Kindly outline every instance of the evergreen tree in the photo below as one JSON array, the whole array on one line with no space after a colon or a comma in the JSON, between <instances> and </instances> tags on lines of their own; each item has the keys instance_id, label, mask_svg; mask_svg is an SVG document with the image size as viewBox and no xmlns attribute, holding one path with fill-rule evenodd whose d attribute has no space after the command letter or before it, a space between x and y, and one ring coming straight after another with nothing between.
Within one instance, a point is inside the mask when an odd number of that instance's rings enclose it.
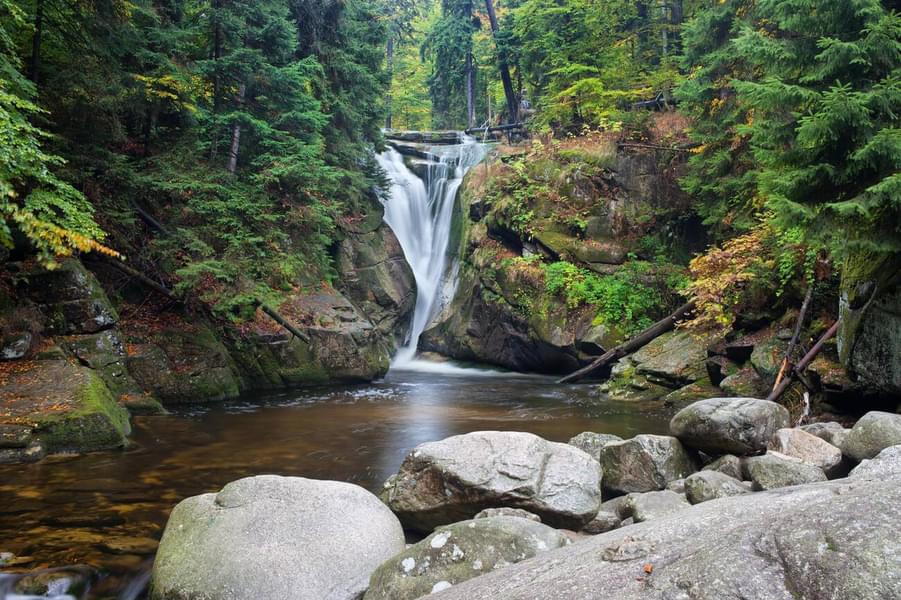
<instances>
[{"instance_id":1,"label":"evergreen tree","mask_svg":"<svg viewBox=\"0 0 901 600\"><path fill-rule=\"evenodd\" d=\"M460 128L468 125L471 120L472 102L474 98L475 78L473 59L473 34L479 23L473 18L474 0L442 0L440 17L429 32L423 46L422 57L431 61L432 71L429 80L429 86L433 110L433 125L437 128Z\"/></svg>"}]
</instances>

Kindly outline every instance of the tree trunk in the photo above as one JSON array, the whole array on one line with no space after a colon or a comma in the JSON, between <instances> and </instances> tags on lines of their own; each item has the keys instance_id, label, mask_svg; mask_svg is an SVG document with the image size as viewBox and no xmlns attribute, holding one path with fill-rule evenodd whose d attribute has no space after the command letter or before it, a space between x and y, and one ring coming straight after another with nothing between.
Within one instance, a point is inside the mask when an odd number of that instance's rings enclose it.
<instances>
[{"instance_id":1,"label":"tree trunk","mask_svg":"<svg viewBox=\"0 0 901 600\"><path fill-rule=\"evenodd\" d=\"M498 35L499 28L497 19L492 0L485 0L486 8L488 15L490 24L495 41L498 54L498 62L505 95L507 103L508 116L508 123L514 123L518 122L518 105L514 91L506 54L505 50L498 41Z\"/></svg>"},{"instance_id":2,"label":"tree trunk","mask_svg":"<svg viewBox=\"0 0 901 600\"><path fill-rule=\"evenodd\" d=\"M475 126L475 93L474 70L472 53L468 51L466 58L466 84L467 106L467 128L471 128Z\"/></svg>"},{"instance_id":3,"label":"tree trunk","mask_svg":"<svg viewBox=\"0 0 901 600\"><path fill-rule=\"evenodd\" d=\"M820 338L807 354L798 362L772 391L767 398L767 400L776 402L800 374L805 370L821 351L827 341L833 337L838 330L841 321L837 320Z\"/></svg>"},{"instance_id":4,"label":"tree trunk","mask_svg":"<svg viewBox=\"0 0 901 600\"><path fill-rule=\"evenodd\" d=\"M583 378L587 375L610 364L614 361L635 352L661 335L673 329L678 321L694 310L695 306L694 302L688 302L680 307L672 314L659 321L633 338L607 352L589 365L559 380L558 383L568 383Z\"/></svg>"},{"instance_id":5,"label":"tree trunk","mask_svg":"<svg viewBox=\"0 0 901 600\"><path fill-rule=\"evenodd\" d=\"M229 152L229 156L227 168L228 172L233 174L236 170L239 152L241 131L241 124L236 122L233 127L232 140ZM242 108L244 102L246 90L246 84L240 84L237 99L238 110Z\"/></svg>"},{"instance_id":6,"label":"tree trunk","mask_svg":"<svg viewBox=\"0 0 901 600\"><path fill-rule=\"evenodd\" d=\"M214 0L213 5L213 46L211 54L212 59L216 64L221 56L222 35L220 19L221 0ZM218 114L220 106L220 79L217 64L214 68L213 83L213 110L214 114ZM215 160L218 150L218 133L214 128L213 139L211 140L210 155L210 161Z\"/></svg>"},{"instance_id":7,"label":"tree trunk","mask_svg":"<svg viewBox=\"0 0 901 600\"><path fill-rule=\"evenodd\" d=\"M392 91L394 80L394 36L389 34L386 47L386 68L389 78L389 86L386 101L386 112L385 129L392 129Z\"/></svg>"},{"instance_id":8,"label":"tree trunk","mask_svg":"<svg viewBox=\"0 0 901 600\"><path fill-rule=\"evenodd\" d=\"M32 53L29 68L29 78L37 87L39 83L39 76L43 28L44 0L37 0L34 27L34 33L32 39Z\"/></svg>"},{"instance_id":9,"label":"tree trunk","mask_svg":"<svg viewBox=\"0 0 901 600\"><path fill-rule=\"evenodd\" d=\"M808 309L812 299L814 287L812 282L808 288L797 319L791 340L785 352L781 367L774 384L774 389L779 386L784 375L791 367L793 354L799 340Z\"/></svg>"},{"instance_id":10,"label":"tree trunk","mask_svg":"<svg viewBox=\"0 0 901 600\"><path fill-rule=\"evenodd\" d=\"M681 50L681 26L684 20L684 11L683 0L671 0L670 9L671 7L670 22L673 28L672 42L673 52L678 54Z\"/></svg>"}]
</instances>

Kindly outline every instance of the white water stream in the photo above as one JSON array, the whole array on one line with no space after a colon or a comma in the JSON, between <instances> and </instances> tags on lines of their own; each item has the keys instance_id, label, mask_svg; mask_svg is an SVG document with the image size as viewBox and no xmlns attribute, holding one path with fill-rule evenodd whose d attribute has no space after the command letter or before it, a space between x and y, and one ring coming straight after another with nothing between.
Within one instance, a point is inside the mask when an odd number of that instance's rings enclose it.
<instances>
[{"instance_id":1,"label":"white water stream","mask_svg":"<svg viewBox=\"0 0 901 600\"><path fill-rule=\"evenodd\" d=\"M406 344L398 351L392 363L393 368L417 368L416 354L420 337L430 322L456 291L456 265L448 254L456 195L466 172L484 158L485 146L472 138L461 134L460 144L437 146L430 150L439 160L429 163L425 182L407 168L401 154L392 148L378 156L378 160L391 182L390 193L385 203L385 221L397 236L405 256L414 274L417 287L417 296L411 328Z\"/></svg>"}]
</instances>

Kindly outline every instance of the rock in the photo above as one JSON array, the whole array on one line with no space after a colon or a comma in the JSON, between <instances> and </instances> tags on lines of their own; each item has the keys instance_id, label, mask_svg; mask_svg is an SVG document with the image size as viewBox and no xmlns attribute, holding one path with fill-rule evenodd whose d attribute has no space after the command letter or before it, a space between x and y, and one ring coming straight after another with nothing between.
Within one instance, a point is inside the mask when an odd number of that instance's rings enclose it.
<instances>
[{"instance_id":1,"label":"rock","mask_svg":"<svg viewBox=\"0 0 901 600\"><path fill-rule=\"evenodd\" d=\"M702 378L706 373L705 361L707 356L706 349L709 344L708 340L700 339L687 332L680 331L667 333L657 338L632 355L631 359L637 364L636 370L637 374L646 376L651 382L673 388L685 386Z\"/></svg>"},{"instance_id":2,"label":"rock","mask_svg":"<svg viewBox=\"0 0 901 600\"><path fill-rule=\"evenodd\" d=\"M777 430L789 426L789 413L784 407L773 402L749 398L714 398L697 402L679 411L670 421L670 432L686 445L712 455L731 453L739 455L755 454L765 450L769 441Z\"/></svg>"},{"instance_id":3,"label":"rock","mask_svg":"<svg viewBox=\"0 0 901 600\"><path fill-rule=\"evenodd\" d=\"M29 423L32 430L32 439L23 446L0 451L0 462L25 461L35 460L47 453L90 451L124 446L131 429L127 411L118 404L101 378L91 369L60 360L23 361L15 371L9 374L0 390L0 424L4 420ZM24 433L20 431L22 435L16 443L20 444L24 439ZM16 423L5 423L5 427Z\"/></svg>"},{"instance_id":4,"label":"rock","mask_svg":"<svg viewBox=\"0 0 901 600\"><path fill-rule=\"evenodd\" d=\"M627 506L635 523L658 519L679 511L685 510L691 506L684 495L668 490L652 492L628 494Z\"/></svg>"},{"instance_id":5,"label":"rock","mask_svg":"<svg viewBox=\"0 0 901 600\"><path fill-rule=\"evenodd\" d=\"M75 566L58 569L47 569L24 575L15 584L15 592L30 597L38 596L66 600L70 598L79 598L88 591L92 580L96 574L88 567Z\"/></svg>"},{"instance_id":6,"label":"rock","mask_svg":"<svg viewBox=\"0 0 901 600\"><path fill-rule=\"evenodd\" d=\"M611 434L588 432L583 432L572 438L567 443L587 453L599 461L601 449L608 443L622 441L621 437Z\"/></svg>"},{"instance_id":7,"label":"rock","mask_svg":"<svg viewBox=\"0 0 901 600\"><path fill-rule=\"evenodd\" d=\"M0 552L0 567L4 566L12 562L16 558L14 554L10 552Z\"/></svg>"},{"instance_id":8,"label":"rock","mask_svg":"<svg viewBox=\"0 0 901 600\"><path fill-rule=\"evenodd\" d=\"M0 448L24 448L28 446L32 440L33 434L33 428L27 426L14 424L0 424Z\"/></svg>"},{"instance_id":9,"label":"rock","mask_svg":"<svg viewBox=\"0 0 901 600\"><path fill-rule=\"evenodd\" d=\"M884 449L875 457L871 459L865 459L856 467L851 471L848 477L853 480L870 480L879 481L894 478L901 476L901 445L896 445Z\"/></svg>"},{"instance_id":10,"label":"rock","mask_svg":"<svg viewBox=\"0 0 901 600\"><path fill-rule=\"evenodd\" d=\"M707 470L718 472L738 480L742 479L742 468L741 459L733 455L723 455L702 468L702 471Z\"/></svg>"},{"instance_id":11,"label":"rock","mask_svg":"<svg viewBox=\"0 0 901 600\"><path fill-rule=\"evenodd\" d=\"M20 332L4 336L0 344L0 360L17 360L23 358L29 351L32 345L33 337L30 332Z\"/></svg>"},{"instance_id":12,"label":"rock","mask_svg":"<svg viewBox=\"0 0 901 600\"><path fill-rule=\"evenodd\" d=\"M407 527L430 532L434 527L469 518L486 508L505 507L521 508L539 515L544 523L554 526L578 530L595 516L600 503L601 470L597 461L583 451L566 444L549 442L532 434L521 432L497 432L487 431L460 435L418 446L406 457L392 486L386 490L387 503Z\"/></svg>"},{"instance_id":13,"label":"rock","mask_svg":"<svg viewBox=\"0 0 901 600\"><path fill-rule=\"evenodd\" d=\"M541 522L541 518L533 513L521 509L505 507L499 508L491 508L483 510L476 514L473 518L475 519L496 517L500 516L509 517L515 517L522 518L538 522Z\"/></svg>"},{"instance_id":14,"label":"rock","mask_svg":"<svg viewBox=\"0 0 901 600\"><path fill-rule=\"evenodd\" d=\"M748 485L726 474L712 470L694 473L685 480L685 491L688 501L692 504L696 504L719 498L748 493L752 491Z\"/></svg>"},{"instance_id":15,"label":"rock","mask_svg":"<svg viewBox=\"0 0 901 600\"><path fill-rule=\"evenodd\" d=\"M888 447L901 444L901 415L877 411L871 411L861 417L844 439L841 449L844 454L857 461L872 458Z\"/></svg>"},{"instance_id":16,"label":"rock","mask_svg":"<svg viewBox=\"0 0 901 600\"><path fill-rule=\"evenodd\" d=\"M158 545L158 541L152 538L140 537L112 537L105 540L99 544L99 548L104 552L111 554L122 555L152 555L157 551Z\"/></svg>"},{"instance_id":17,"label":"rock","mask_svg":"<svg viewBox=\"0 0 901 600\"><path fill-rule=\"evenodd\" d=\"M602 534L470 581L435 596L437 600L577 600L613 598L617 600L716 600L743 598L758 600L826 599L885 600L901 596L901 477L873 482L833 481L725 498L697 505L666 517Z\"/></svg>"},{"instance_id":18,"label":"rock","mask_svg":"<svg viewBox=\"0 0 901 600\"><path fill-rule=\"evenodd\" d=\"M706 358L705 365L709 379L714 386L719 386L723 380L739 371L740 367L734 362L725 356L714 356Z\"/></svg>"},{"instance_id":19,"label":"rock","mask_svg":"<svg viewBox=\"0 0 901 600\"><path fill-rule=\"evenodd\" d=\"M430 536L410 547L380 566L372 576L369 591L365 594L364 600L414 600L428 595L436 589L446 589L465 581L535 556L542 552L567 545L569 541L566 535L545 525L516 517L499 516L460 522L439 528Z\"/></svg>"},{"instance_id":20,"label":"rock","mask_svg":"<svg viewBox=\"0 0 901 600\"><path fill-rule=\"evenodd\" d=\"M845 437L851 431L839 423L835 422L824 422L822 423L814 423L801 426L800 429L818 437L838 448L842 447Z\"/></svg>"},{"instance_id":21,"label":"rock","mask_svg":"<svg viewBox=\"0 0 901 600\"><path fill-rule=\"evenodd\" d=\"M694 461L677 439L669 436L647 435L638 435L631 439L607 444L601 451L601 464L604 474L603 487L615 493L645 492L663 490L669 482L685 477L697 469Z\"/></svg>"},{"instance_id":22,"label":"rock","mask_svg":"<svg viewBox=\"0 0 901 600\"><path fill-rule=\"evenodd\" d=\"M79 260L70 258L59 261L59 266L51 271L40 267L24 274L22 288L23 293L36 303L47 319L46 332L50 334L79 334L94 333L110 328L118 322L118 316L95 276L83 266Z\"/></svg>"},{"instance_id":23,"label":"rock","mask_svg":"<svg viewBox=\"0 0 901 600\"><path fill-rule=\"evenodd\" d=\"M714 386L705 378L673 391L663 397L664 406L671 408L675 408L680 409L696 401L720 395L720 389Z\"/></svg>"},{"instance_id":24,"label":"rock","mask_svg":"<svg viewBox=\"0 0 901 600\"><path fill-rule=\"evenodd\" d=\"M231 482L219 492L188 498L177 505L169 518L153 567L150 600L325 600L357 600L368 587L370 575L379 565L404 549L404 536L400 523L376 497L358 486L340 482L263 475Z\"/></svg>"},{"instance_id":25,"label":"rock","mask_svg":"<svg viewBox=\"0 0 901 600\"><path fill-rule=\"evenodd\" d=\"M604 510L599 510L595 517L587 524L582 528L581 532L586 534L593 535L607 532L620 526L622 520L616 513Z\"/></svg>"},{"instance_id":26,"label":"rock","mask_svg":"<svg viewBox=\"0 0 901 600\"><path fill-rule=\"evenodd\" d=\"M819 468L774 452L770 452L764 455L751 457L744 460L743 467L745 477L753 483L753 490L769 490L778 488L822 481L827 479L825 473Z\"/></svg>"},{"instance_id":27,"label":"rock","mask_svg":"<svg viewBox=\"0 0 901 600\"><path fill-rule=\"evenodd\" d=\"M876 286L885 290L858 309L854 310L853 290L849 290L848 281L843 281L840 299L840 312L842 324L837 337L839 350L843 364L870 388L878 390L887 395L901 395L901 285L877 282ZM877 280L880 276L892 278L892 273L897 273L900 261L896 252L889 264L878 265L876 261L865 259L877 272L873 278ZM850 279L847 269L843 269L843 279Z\"/></svg>"},{"instance_id":28,"label":"rock","mask_svg":"<svg viewBox=\"0 0 901 600\"><path fill-rule=\"evenodd\" d=\"M724 378L719 385L720 389L729 396L742 397L755 397L766 396L769 390L768 387L752 368L745 368Z\"/></svg>"},{"instance_id":29,"label":"rock","mask_svg":"<svg viewBox=\"0 0 901 600\"><path fill-rule=\"evenodd\" d=\"M761 334L761 339L755 346L750 358L751 365L766 386L771 386L774 382L782 363L787 346L787 342L781 339L778 333L774 333L770 330L767 335Z\"/></svg>"},{"instance_id":30,"label":"rock","mask_svg":"<svg viewBox=\"0 0 901 600\"><path fill-rule=\"evenodd\" d=\"M685 479L683 478L672 481L667 484L666 489L674 492L680 494L685 494Z\"/></svg>"},{"instance_id":31,"label":"rock","mask_svg":"<svg viewBox=\"0 0 901 600\"><path fill-rule=\"evenodd\" d=\"M770 442L768 448L784 455L797 459L806 464L821 468L828 476L837 474L842 462L842 453L840 449L817 437L800 429L785 428L777 431L773 438Z\"/></svg>"}]
</instances>

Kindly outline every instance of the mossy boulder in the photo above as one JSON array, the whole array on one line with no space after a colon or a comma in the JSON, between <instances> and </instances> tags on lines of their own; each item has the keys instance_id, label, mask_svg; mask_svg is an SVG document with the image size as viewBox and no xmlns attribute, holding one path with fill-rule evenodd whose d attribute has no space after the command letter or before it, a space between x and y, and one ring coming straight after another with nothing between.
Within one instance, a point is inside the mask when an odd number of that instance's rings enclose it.
<instances>
[{"instance_id":1,"label":"mossy boulder","mask_svg":"<svg viewBox=\"0 0 901 600\"><path fill-rule=\"evenodd\" d=\"M128 412L118 404L101 377L91 369L60 360L50 361L26 361L18 363L15 369L3 373L3 381L0 393L1 419L8 424L24 425L32 429L32 436L46 452L88 451L119 447L125 444L130 428Z\"/></svg>"},{"instance_id":2,"label":"mossy boulder","mask_svg":"<svg viewBox=\"0 0 901 600\"><path fill-rule=\"evenodd\" d=\"M58 267L51 270L35 266L23 270L20 276L20 291L37 305L46 318L46 332L52 334L75 334L94 333L110 328L118 322L119 317L96 278L78 259L66 259L61 261Z\"/></svg>"}]
</instances>

